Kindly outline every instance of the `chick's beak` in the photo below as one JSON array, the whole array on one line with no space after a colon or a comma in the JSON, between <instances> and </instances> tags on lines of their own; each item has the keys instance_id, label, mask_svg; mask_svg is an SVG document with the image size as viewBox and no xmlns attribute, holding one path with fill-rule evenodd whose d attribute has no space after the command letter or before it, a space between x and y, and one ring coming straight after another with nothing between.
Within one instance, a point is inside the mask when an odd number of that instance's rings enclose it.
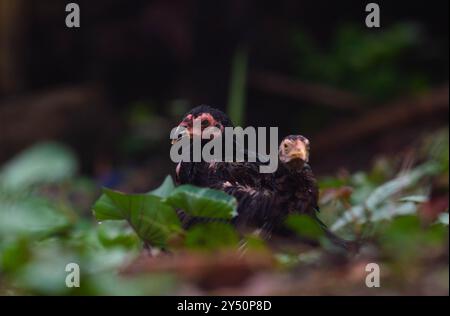
<instances>
[{"instance_id":1,"label":"chick's beak","mask_svg":"<svg viewBox=\"0 0 450 316\"><path fill-rule=\"evenodd\" d=\"M299 141L297 141L291 150L288 154L290 160L294 160L299 159L305 162L308 162L309 156L308 150L303 142Z\"/></svg>"},{"instance_id":2,"label":"chick's beak","mask_svg":"<svg viewBox=\"0 0 450 316\"><path fill-rule=\"evenodd\" d=\"M171 143L172 145L176 143L182 139L186 137L190 138L191 136L191 134L186 126L180 125L175 129L174 134L175 135L177 135L177 138L172 139Z\"/></svg>"}]
</instances>

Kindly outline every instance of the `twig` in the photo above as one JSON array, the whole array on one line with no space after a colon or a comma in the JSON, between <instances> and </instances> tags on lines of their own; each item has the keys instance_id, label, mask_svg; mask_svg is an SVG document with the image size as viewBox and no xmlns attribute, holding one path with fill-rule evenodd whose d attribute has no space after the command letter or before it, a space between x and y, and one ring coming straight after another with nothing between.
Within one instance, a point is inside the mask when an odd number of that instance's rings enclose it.
<instances>
[{"instance_id":1,"label":"twig","mask_svg":"<svg viewBox=\"0 0 450 316\"><path fill-rule=\"evenodd\" d=\"M367 102L361 98L349 92L340 90L332 87L316 84L307 83L296 81L284 76L276 74L259 72L252 72L250 75L249 82L252 87L267 92L277 94L303 101L307 100L315 103L319 105L331 107L343 110L359 111L364 109L363 105Z\"/></svg>"},{"instance_id":2,"label":"twig","mask_svg":"<svg viewBox=\"0 0 450 316\"><path fill-rule=\"evenodd\" d=\"M414 122L428 116L442 112L448 112L449 104L449 89L447 83L442 87L432 90L426 95L416 98L407 97L381 107L377 107L365 113L358 118L349 119L336 125L322 131L314 139L314 151L318 152L336 148L343 144L351 144L370 136L374 135L391 127Z\"/></svg>"}]
</instances>

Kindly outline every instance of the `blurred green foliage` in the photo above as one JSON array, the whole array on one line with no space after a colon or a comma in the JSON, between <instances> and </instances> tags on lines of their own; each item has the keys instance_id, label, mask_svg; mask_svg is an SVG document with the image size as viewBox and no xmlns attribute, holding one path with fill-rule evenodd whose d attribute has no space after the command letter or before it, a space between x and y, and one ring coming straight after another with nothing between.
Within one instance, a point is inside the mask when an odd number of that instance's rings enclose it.
<instances>
[{"instance_id":1,"label":"blurred green foliage","mask_svg":"<svg viewBox=\"0 0 450 316\"><path fill-rule=\"evenodd\" d=\"M346 235L350 238L356 238L355 232L370 237L373 232L373 226L379 223L392 220L399 216L417 214L424 204L429 201L432 190L448 192L448 175L449 143L448 128L426 136L417 146L416 159L423 162L413 168L401 169L399 173L393 172L402 161L379 159L372 169L367 172L360 171L353 174L336 178L328 177L320 179L320 187L325 191L343 187L351 189L351 196L342 198L338 194L336 198L326 200L321 209L327 223L332 223L331 229ZM439 188L432 186L437 180Z\"/></svg>"},{"instance_id":2,"label":"blurred green foliage","mask_svg":"<svg viewBox=\"0 0 450 316\"><path fill-rule=\"evenodd\" d=\"M220 191L186 185L175 187L169 175L160 187L146 194L126 194L107 189L103 190L104 194L98 199L93 208L97 220L126 220L146 244L166 249L168 241L176 235L184 233L175 209L182 209L187 215L200 218L219 219L230 219L236 215L237 204L236 199ZM194 229L197 233L188 234L191 240L201 233L214 238L214 234L207 233L211 228L205 225ZM219 224L217 227L225 231Z\"/></svg>"},{"instance_id":3,"label":"blurred green foliage","mask_svg":"<svg viewBox=\"0 0 450 316\"><path fill-rule=\"evenodd\" d=\"M384 101L399 95L424 91L429 87L430 79L427 73L427 69L420 69L415 62L410 60L410 56L423 56L419 49L424 40L424 35L418 25L410 23L400 23L389 27L385 27L375 32L367 32L366 28L354 25L345 25L338 29L329 47L320 47L303 31L295 30L292 41L294 50L297 56L294 67L296 75L305 80L342 88L356 93L369 100Z\"/></svg>"},{"instance_id":4,"label":"blurred green foliage","mask_svg":"<svg viewBox=\"0 0 450 316\"><path fill-rule=\"evenodd\" d=\"M228 224L217 222L213 222L211 223L199 224L188 230L186 237L185 246L190 249L202 250L202 251L206 250L217 251L218 249L236 247L239 242L239 237L236 231Z\"/></svg>"},{"instance_id":5,"label":"blurred green foliage","mask_svg":"<svg viewBox=\"0 0 450 316\"><path fill-rule=\"evenodd\" d=\"M318 240L324 237L324 232L322 228L319 223L309 216L293 214L289 216L286 220L286 225L300 236L302 236L314 240Z\"/></svg>"},{"instance_id":6,"label":"blurred green foliage","mask_svg":"<svg viewBox=\"0 0 450 316\"><path fill-rule=\"evenodd\" d=\"M246 92L248 50L244 47L238 47L233 58L231 68L231 74L229 91L228 100L228 107L227 111L233 123L237 126L243 126L245 121Z\"/></svg>"},{"instance_id":7,"label":"blurred green foliage","mask_svg":"<svg viewBox=\"0 0 450 316\"><path fill-rule=\"evenodd\" d=\"M174 293L179 281L174 273L142 273L126 275L119 272L144 253L148 247L161 247L176 253L185 251L206 252L212 256L219 250L245 251L254 250L274 257L280 266L288 270L321 263L329 250L325 242L322 248L311 250L273 249L257 235L241 235L230 225L225 222L236 214L236 200L222 192L190 186L176 186L168 176L159 188L143 194L128 194L105 189L92 207L98 223L83 214L76 200L66 198L67 193L82 189L84 193L92 191L93 183L76 175L77 160L71 151L61 145L47 143L35 146L14 158L0 170L0 294L131 295ZM448 247L448 209L438 209L432 221L424 219L425 206L433 201L433 191L448 194L448 129L424 138L417 148L417 166L400 170L395 159L379 159L370 171L324 178L320 182L321 192L321 219L339 234L367 245L376 245L381 260L399 274L409 273L405 266L421 267ZM324 240L323 231L315 221L305 216L293 215L287 219L287 226L304 238ZM65 266L73 261L81 266L81 288L68 288L65 284ZM189 229L183 229L175 213L178 208L192 216L215 217L216 221L201 221Z\"/></svg>"},{"instance_id":8,"label":"blurred green foliage","mask_svg":"<svg viewBox=\"0 0 450 316\"><path fill-rule=\"evenodd\" d=\"M158 293L165 289L169 291L173 282L171 277L155 276L132 278L122 278L115 271L126 262L137 256L140 249L140 241L130 228L120 223L106 222L99 225L89 219L83 218L72 201L59 194L58 189L63 188L73 194L80 189L80 178L76 178L77 160L71 151L61 145L52 143L43 143L25 151L1 168L0 206L0 294L12 295L17 294L111 294L124 295ZM78 263L81 268L83 286L79 288L67 288L65 282L66 275L65 266L72 262ZM91 184L86 184L91 190ZM120 287L115 286L120 283Z\"/></svg>"}]
</instances>

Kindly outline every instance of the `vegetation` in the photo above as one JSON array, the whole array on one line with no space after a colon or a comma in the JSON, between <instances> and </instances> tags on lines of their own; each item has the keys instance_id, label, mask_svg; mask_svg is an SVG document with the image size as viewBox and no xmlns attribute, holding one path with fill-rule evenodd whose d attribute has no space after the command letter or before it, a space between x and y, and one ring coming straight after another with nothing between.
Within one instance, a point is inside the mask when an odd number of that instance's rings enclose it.
<instances>
[{"instance_id":1,"label":"vegetation","mask_svg":"<svg viewBox=\"0 0 450 316\"><path fill-rule=\"evenodd\" d=\"M381 28L366 28L364 7L351 1L330 1L325 5L316 1L281 1L266 7L262 2L248 1L241 5L234 1L211 5L204 1L85 1L81 4L82 28L68 31L64 23L64 3L0 0L0 295L151 295L155 294L308 295L405 295L449 294L448 230L449 178L448 2L440 1L427 5L389 1L381 4ZM225 110L236 126L278 126L280 138L299 133L311 140L311 166L320 183L319 218L333 233L358 245L346 252L332 244L316 221L306 216L292 215L285 220L286 227L317 246L278 236L268 239L259 232L237 230L230 222L236 215L236 199L222 192L187 185L175 186L171 176L176 166L168 159L168 133L188 110L203 103ZM381 288L368 288L365 282L369 262L380 265ZM80 268L80 287L66 287L67 266L75 262ZM183 226L180 214L209 218L187 229Z\"/></svg>"},{"instance_id":2,"label":"vegetation","mask_svg":"<svg viewBox=\"0 0 450 316\"><path fill-rule=\"evenodd\" d=\"M246 279L268 278L269 287L263 294L306 294L316 291L359 294L374 290L378 293L448 293L448 210L439 207L440 192L448 192L448 129L424 138L417 152L420 162L416 166L399 169L400 160L384 158L377 161L371 171L321 178L321 218L338 234L361 243L360 254L344 254L325 241L312 221L298 215L288 218L286 225L301 235L324 240L319 248L276 241L265 242L255 234L240 236L231 225L224 222L199 223L187 231L182 228L175 209L183 209L187 214L227 220L235 216L236 200L222 192L187 185L175 187L170 176L156 190L140 194L127 194L105 188L93 206L93 218L88 211L89 205L96 197L93 181L77 175L77 160L73 153L62 145L53 143L39 144L23 152L2 167L0 177L0 281L2 294L107 294L117 295L180 293L180 284L189 284L201 293L223 293L224 279L236 273L243 276L232 283L237 293L252 294L256 291ZM367 289L364 284L364 262L376 262L381 265L383 286L379 289ZM66 265L71 262L79 264L81 271L81 287L69 288L65 286ZM339 287L331 285L336 277L331 271L341 271L343 279ZM289 274L291 278L282 289L279 283ZM321 271L320 276L310 271Z\"/></svg>"}]
</instances>

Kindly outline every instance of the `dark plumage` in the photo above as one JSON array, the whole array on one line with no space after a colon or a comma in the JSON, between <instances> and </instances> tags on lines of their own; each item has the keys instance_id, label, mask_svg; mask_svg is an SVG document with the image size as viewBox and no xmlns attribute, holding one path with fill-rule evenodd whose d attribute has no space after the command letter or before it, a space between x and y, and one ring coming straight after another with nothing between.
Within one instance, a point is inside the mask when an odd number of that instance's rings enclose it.
<instances>
[{"instance_id":1,"label":"dark plumage","mask_svg":"<svg viewBox=\"0 0 450 316\"><path fill-rule=\"evenodd\" d=\"M273 200L272 175L266 175L259 173L259 162L217 162L211 163L203 161L201 162L187 162L183 161L178 164L176 168L176 175L175 179L177 184L189 184L221 190L237 198L238 202L238 215L233 222L240 228L251 227L261 227L272 222L265 214L272 210L271 203ZM193 128L193 120L200 119L202 123L201 128L202 130L210 126L219 127L222 131L226 127L233 127L231 120L221 111L205 105L201 105L187 112L178 126L187 129L187 135L191 140L194 133ZM198 222L208 220L206 219L190 218L180 210L179 214L185 226L189 226ZM245 160L248 156L247 152L244 152Z\"/></svg>"},{"instance_id":2,"label":"dark plumage","mask_svg":"<svg viewBox=\"0 0 450 316\"><path fill-rule=\"evenodd\" d=\"M259 162L219 162L211 166L208 176L209 180L209 187L223 191L235 197L238 202L238 215L233 221L236 226L241 230L245 230L251 228L262 228L269 232L269 227L276 222L277 202L273 178L273 174L264 174L259 172Z\"/></svg>"},{"instance_id":3,"label":"dark plumage","mask_svg":"<svg viewBox=\"0 0 450 316\"><path fill-rule=\"evenodd\" d=\"M188 131L188 135L191 139L192 143L193 125L194 119L198 119L202 122L201 126L202 130L210 126L217 127L223 131L225 127L233 127L233 124L226 114L219 110L206 105L201 105L196 107L187 113L184 116L178 127L185 127ZM187 162L183 161L178 164L176 170L176 177L175 177L177 184L191 184L199 186L208 186L208 182L207 175L209 171L209 163L203 161L199 162L193 162L191 161ZM191 146L191 158L192 156L192 150L193 146Z\"/></svg>"},{"instance_id":4,"label":"dark plumage","mask_svg":"<svg viewBox=\"0 0 450 316\"><path fill-rule=\"evenodd\" d=\"M192 159L193 153L192 138L194 133L193 124L196 119L201 120L201 133L206 127L213 126L219 128L223 132L225 127L233 127L233 124L229 118L224 112L206 105L201 105L194 108L185 114L178 126L187 129L187 137L189 137L191 142L191 149L190 156ZM204 161L198 162L193 162L191 158L191 161L185 161L179 162L176 168L175 180L178 185L186 184L190 184L202 187L206 187L215 188L215 186L218 182L219 177L215 175L214 169L210 163ZM177 212L184 226L188 227L196 223L201 222L210 221L210 219L200 218L193 218L184 213L182 210L178 210ZM202 141L202 149L204 145L204 141Z\"/></svg>"},{"instance_id":5,"label":"dark plumage","mask_svg":"<svg viewBox=\"0 0 450 316\"><path fill-rule=\"evenodd\" d=\"M178 164L176 171L176 179L178 184L189 184L221 190L235 197L238 202L238 215L233 221L239 230L261 229L266 237L276 234L292 237L295 235L283 225L287 215L296 213L308 215L317 220L322 226L329 237L338 244L345 247L345 242L328 231L323 223L317 218L318 206L318 189L316 180L308 163L309 155L309 141L301 135L290 135L281 142L279 148L279 166L277 172L270 174L259 173L260 162L182 162ZM221 128L233 126L230 119L221 111L203 105L195 108L186 114L180 125L188 129L190 138L192 134L192 123L194 119L202 119L202 129L212 125ZM179 210L179 214L186 226L189 226L206 219L190 218ZM204 125L203 121L208 121Z\"/></svg>"},{"instance_id":6,"label":"dark plumage","mask_svg":"<svg viewBox=\"0 0 450 316\"><path fill-rule=\"evenodd\" d=\"M278 172L271 174L259 173L260 162L217 162L213 163L205 162L180 162L176 169L176 184L189 184L221 190L235 197L238 201L238 215L234 223L239 227L262 228L269 233L275 227L282 226L284 218L290 213L297 212L314 215L317 205L317 188L314 178L310 169L297 168L298 159L292 159L288 161L291 154L295 156L295 149L303 143L294 141L295 136L290 136L283 140L280 150L280 160ZM179 125L188 131L187 135L192 141L193 129L193 121L197 119L201 120L202 133L204 128L211 126L215 126L220 128L233 127L232 122L225 113L206 105L201 105L186 113ZM284 153L284 151L289 143L289 152Z\"/></svg>"},{"instance_id":7,"label":"dark plumage","mask_svg":"<svg viewBox=\"0 0 450 316\"><path fill-rule=\"evenodd\" d=\"M280 144L279 149L279 158L280 162L279 167L274 176L275 186L279 202L277 205L280 211L280 216L285 216L284 211L288 214L298 213L308 215L317 221L324 230L325 236L336 245L346 249L353 248L353 244L341 238L329 231L325 224L316 216L319 211L318 201L319 193L317 182L311 168L308 163L309 161L309 140L300 135L291 135L284 138Z\"/></svg>"},{"instance_id":8,"label":"dark plumage","mask_svg":"<svg viewBox=\"0 0 450 316\"><path fill-rule=\"evenodd\" d=\"M192 157L192 152L193 148L192 143L192 137L194 133L193 127L193 123L196 119L201 120L201 133L205 129L211 126L218 128L223 132L226 127L234 127L233 123L225 113L219 110L206 105L200 105L185 114L178 126L187 129L187 135L190 139L191 143L191 151L190 156ZM215 181L219 181L217 177L214 174L214 168L221 165L215 165L213 166L208 162L203 161L199 162L192 162L191 158L191 161L183 161L178 164L176 170L176 177L175 177L177 184L191 184L206 187L210 187ZM248 156L248 152L244 149L244 159L247 160ZM205 139L202 139L202 148L209 140Z\"/></svg>"},{"instance_id":9,"label":"dark plumage","mask_svg":"<svg viewBox=\"0 0 450 316\"><path fill-rule=\"evenodd\" d=\"M248 162L238 162L228 163L222 162L211 165L206 176L208 180L207 186L222 190L238 199L238 217L234 220L239 228L262 228L266 234L286 232L284 222L289 214L297 213L305 214L317 219L316 214L318 210L318 187L311 169L307 164L309 152L309 141L302 136L291 136L285 138L279 146L279 165L277 171L272 174L259 173L259 162L252 163Z\"/></svg>"},{"instance_id":10,"label":"dark plumage","mask_svg":"<svg viewBox=\"0 0 450 316\"><path fill-rule=\"evenodd\" d=\"M309 140L300 135L291 135L284 138L281 142L279 148L279 166L274 176L275 185L278 197L281 201L281 206L288 213L296 213L305 214L314 217L319 209L318 204L318 198L319 192L316 180L311 168L308 164L309 160Z\"/></svg>"},{"instance_id":11,"label":"dark plumage","mask_svg":"<svg viewBox=\"0 0 450 316\"><path fill-rule=\"evenodd\" d=\"M185 118L190 115L191 115L195 118L200 117L202 113L203 114L209 114L214 118L216 122L221 124L224 127L232 127L234 126L230 118L223 112L222 111L207 105L201 105L194 108L187 113L186 112Z\"/></svg>"}]
</instances>

